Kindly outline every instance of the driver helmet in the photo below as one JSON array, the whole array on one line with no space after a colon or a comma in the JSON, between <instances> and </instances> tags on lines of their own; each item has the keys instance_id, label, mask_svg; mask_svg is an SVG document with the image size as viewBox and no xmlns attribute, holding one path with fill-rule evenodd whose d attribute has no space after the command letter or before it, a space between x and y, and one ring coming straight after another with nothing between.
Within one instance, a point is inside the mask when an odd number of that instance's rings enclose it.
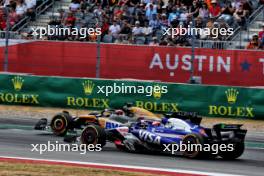
<instances>
[{"instance_id":1,"label":"driver helmet","mask_svg":"<svg viewBox=\"0 0 264 176\"><path fill-rule=\"evenodd\" d=\"M127 103L124 107L123 105L123 110L126 115L130 117L133 117L134 116L133 107L132 109L132 104L131 103Z\"/></svg>"},{"instance_id":2,"label":"driver helmet","mask_svg":"<svg viewBox=\"0 0 264 176\"><path fill-rule=\"evenodd\" d=\"M112 113L109 109L105 109L102 115L105 117L110 117Z\"/></svg>"},{"instance_id":3,"label":"driver helmet","mask_svg":"<svg viewBox=\"0 0 264 176\"><path fill-rule=\"evenodd\" d=\"M145 129L147 128L148 124L145 120L140 120L139 125L140 128Z\"/></svg>"},{"instance_id":4,"label":"driver helmet","mask_svg":"<svg viewBox=\"0 0 264 176\"><path fill-rule=\"evenodd\" d=\"M176 122L175 123L175 119L168 119L165 125L166 128L173 128L173 126L174 126Z\"/></svg>"},{"instance_id":5,"label":"driver helmet","mask_svg":"<svg viewBox=\"0 0 264 176\"><path fill-rule=\"evenodd\" d=\"M125 114L125 112L123 110L119 109L117 110L115 110L115 114L121 116Z\"/></svg>"}]
</instances>

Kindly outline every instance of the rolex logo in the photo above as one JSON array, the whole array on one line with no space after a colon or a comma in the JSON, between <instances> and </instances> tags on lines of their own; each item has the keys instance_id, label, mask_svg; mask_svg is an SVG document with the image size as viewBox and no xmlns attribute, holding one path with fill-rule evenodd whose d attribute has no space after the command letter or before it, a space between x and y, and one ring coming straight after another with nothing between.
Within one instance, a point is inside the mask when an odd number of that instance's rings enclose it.
<instances>
[{"instance_id":1,"label":"rolex logo","mask_svg":"<svg viewBox=\"0 0 264 176\"><path fill-rule=\"evenodd\" d=\"M12 80L14 88L16 91L20 91L22 88L24 82L23 78L19 76L15 76Z\"/></svg>"},{"instance_id":2,"label":"rolex logo","mask_svg":"<svg viewBox=\"0 0 264 176\"><path fill-rule=\"evenodd\" d=\"M225 92L227 99L228 103L232 104L236 102L237 98L237 95L240 93L235 89L231 88L226 91Z\"/></svg>"},{"instance_id":3,"label":"rolex logo","mask_svg":"<svg viewBox=\"0 0 264 176\"><path fill-rule=\"evenodd\" d=\"M161 91L161 86L159 85L154 85L153 88L153 97L157 99L160 99L162 94Z\"/></svg>"},{"instance_id":4,"label":"rolex logo","mask_svg":"<svg viewBox=\"0 0 264 176\"><path fill-rule=\"evenodd\" d=\"M94 83L92 81L88 80L87 80L83 82L83 86L84 92L86 95L90 95L92 92L94 87Z\"/></svg>"}]
</instances>

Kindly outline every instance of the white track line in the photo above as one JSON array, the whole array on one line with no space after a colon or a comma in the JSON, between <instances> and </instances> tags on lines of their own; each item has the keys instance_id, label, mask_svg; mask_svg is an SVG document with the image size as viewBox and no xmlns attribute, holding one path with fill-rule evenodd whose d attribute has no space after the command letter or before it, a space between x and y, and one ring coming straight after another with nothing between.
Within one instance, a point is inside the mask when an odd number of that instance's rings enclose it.
<instances>
[{"instance_id":1,"label":"white track line","mask_svg":"<svg viewBox=\"0 0 264 176\"><path fill-rule=\"evenodd\" d=\"M194 171L179 169L160 168L146 167L130 165L109 164L99 163L86 162L74 161L60 160L42 159L31 158L21 157L2 156L0 156L0 157L1 158L13 159L28 160L36 161L53 162L61 163L74 164L78 164L96 166L100 166L113 167L120 168L137 169L141 169L151 171L160 171L176 173L195 174L201 175L220 176L243 176L241 175L228 174L211 172Z\"/></svg>"}]
</instances>

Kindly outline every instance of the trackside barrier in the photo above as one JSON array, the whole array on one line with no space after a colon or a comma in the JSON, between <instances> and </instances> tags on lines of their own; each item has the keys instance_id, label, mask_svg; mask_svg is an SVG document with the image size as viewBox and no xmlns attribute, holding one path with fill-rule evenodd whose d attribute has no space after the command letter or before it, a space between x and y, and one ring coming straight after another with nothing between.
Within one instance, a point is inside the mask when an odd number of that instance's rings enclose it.
<instances>
[{"instance_id":1,"label":"trackside barrier","mask_svg":"<svg viewBox=\"0 0 264 176\"><path fill-rule=\"evenodd\" d=\"M109 80L81 78L50 77L7 74L0 74L0 104L37 106L50 107L76 108L83 109L94 109L115 108L120 107L127 102L131 102L135 105L155 112L162 113L180 111L194 111L204 116L219 117L244 118L251 119L264 119L264 89L236 87L216 86L195 85L140 81L116 80ZM109 94L108 96L99 89L105 86L133 86L140 87L167 86L168 93L156 92L150 96L146 96L149 90L142 94L142 91L137 90L138 93L124 94L123 93Z\"/></svg>"},{"instance_id":2,"label":"trackside barrier","mask_svg":"<svg viewBox=\"0 0 264 176\"><path fill-rule=\"evenodd\" d=\"M93 43L80 42L42 41L29 41L11 40L8 49L8 72L27 73L36 75L78 77L85 77L96 78L96 67L100 74L100 78L112 79L129 78L144 80L159 80L163 82L170 82L187 83L190 79L192 67L191 66L192 52L191 48L187 48L163 46L145 46L110 44L100 44L100 69L96 66L99 66L97 59L99 59L97 44ZM202 84L240 86L264 86L264 52L252 50L220 50L204 48L195 48L194 53L193 67L194 71L193 75L201 78ZM0 51L0 71L4 71L6 62L4 58L5 48L5 42L3 41Z\"/></svg>"}]
</instances>

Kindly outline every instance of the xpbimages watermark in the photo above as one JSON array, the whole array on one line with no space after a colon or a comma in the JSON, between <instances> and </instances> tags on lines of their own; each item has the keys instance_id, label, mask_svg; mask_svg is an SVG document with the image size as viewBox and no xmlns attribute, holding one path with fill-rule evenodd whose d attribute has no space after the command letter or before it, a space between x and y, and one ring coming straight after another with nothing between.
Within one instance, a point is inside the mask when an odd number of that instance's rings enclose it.
<instances>
[{"instance_id":1,"label":"xpbimages watermark","mask_svg":"<svg viewBox=\"0 0 264 176\"><path fill-rule=\"evenodd\" d=\"M181 36L186 36L184 35L193 36L191 35L198 36L210 36L215 39L219 37L219 35L224 36L230 36L234 34L234 29L232 28L196 28L190 27L190 26L187 28L180 26L181 27L173 28L169 28L165 29L163 35L167 35L172 37L173 38L180 35Z\"/></svg>"},{"instance_id":2,"label":"xpbimages watermark","mask_svg":"<svg viewBox=\"0 0 264 176\"><path fill-rule=\"evenodd\" d=\"M139 86L131 85L125 85L125 83L121 83L121 86L115 83L112 85L97 86L98 90L97 93L102 93L106 95L104 96L108 96L111 94L144 94L147 96L151 96L155 94L164 94L168 93L168 91L167 86L161 85L147 86L137 85Z\"/></svg>"},{"instance_id":3,"label":"xpbimages watermark","mask_svg":"<svg viewBox=\"0 0 264 176\"><path fill-rule=\"evenodd\" d=\"M85 154L88 152L97 152L102 151L102 147L101 144L95 144L97 145L89 144L90 145L84 144L75 144L77 143L70 144L60 143L57 141L55 141L55 143L48 141L47 143L39 144L31 144L31 152L37 152L41 155L47 152L78 152L83 155L84 154Z\"/></svg>"},{"instance_id":4,"label":"xpbimages watermark","mask_svg":"<svg viewBox=\"0 0 264 176\"><path fill-rule=\"evenodd\" d=\"M46 36L78 36L82 39L86 38L91 35L95 35L97 36L102 34L101 29L102 28L84 28L66 27L61 27L57 25L56 26L52 26L48 25L47 27L42 27L32 28L33 34L31 35L39 37L40 39Z\"/></svg>"},{"instance_id":5,"label":"xpbimages watermark","mask_svg":"<svg viewBox=\"0 0 264 176\"><path fill-rule=\"evenodd\" d=\"M181 142L178 144L165 144L163 145L164 147L163 151L165 152L169 152L172 154L176 154L176 152L193 151L205 152L209 152L213 154L218 154L219 152L234 151L234 144L198 144L193 144L189 143L185 144Z\"/></svg>"}]
</instances>

